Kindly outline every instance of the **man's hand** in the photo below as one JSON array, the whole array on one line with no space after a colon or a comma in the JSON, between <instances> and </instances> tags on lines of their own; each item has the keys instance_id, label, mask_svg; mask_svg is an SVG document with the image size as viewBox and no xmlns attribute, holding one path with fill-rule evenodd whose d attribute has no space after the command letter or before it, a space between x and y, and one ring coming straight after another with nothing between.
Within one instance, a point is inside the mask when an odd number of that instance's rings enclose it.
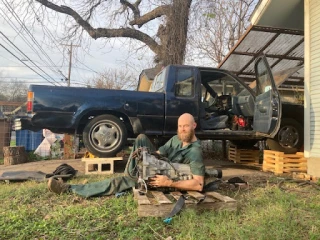
<instances>
[{"instance_id":1,"label":"man's hand","mask_svg":"<svg viewBox=\"0 0 320 240\"><path fill-rule=\"evenodd\" d=\"M149 182L150 186L155 187L170 187L172 185L173 181L174 180L169 179L166 175L157 175L154 177L149 179L152 181Z\"/></svg>"}]
</instances>

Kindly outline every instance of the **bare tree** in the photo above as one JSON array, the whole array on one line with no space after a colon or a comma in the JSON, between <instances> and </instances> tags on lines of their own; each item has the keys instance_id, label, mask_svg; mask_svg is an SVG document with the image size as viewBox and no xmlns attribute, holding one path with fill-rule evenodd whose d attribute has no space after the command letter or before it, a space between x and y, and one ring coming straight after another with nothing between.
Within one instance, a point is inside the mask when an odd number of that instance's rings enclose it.
<instances>
[{"instance_id":1,"label":"bare tree","mask_svg":"<svg viewBox=\"0 0 320 240\"><path fill-rule=\"evenodd\" d=\"M87 85L91 87L99 88L123 90L131 90L135 89L138 81L138 78L134 77L133 76L128 70L124 69L107 69L102 73L100 74L96 77L88 81Z\"/></svg>"},{"instance_id":2,"label":"bare tree","mask_svg":"<svg viewBox=\"0 0 320 240\"><path fill-rule=\"evenodd\" d=\"M0 99L4 101L18 102L22 102L26 101L26 94L28 90L28 86L22 81L19 81L15 79L11 79L10 82L6 81L0 83Z\"/></svg>"},{"instance_id":3,"label":"bare tree","mask_svg":"<svg viewBox=\"0 0 320 240\"><path fill-rule=\"evenodd\" d=\"M190 44L193 49L192 54L199 58L209 58L213 63L217 64L223 60L229 50L235 45L250 23L249 19L258 1L259 0L203 0L197 6L197 11L193 11L191 18L193 25L192 36L190 33Z\"/></svg>"},{"instance_id":4,"label":"bare tree","mask_svg":"<svg viewBox=\"0 0 320 240\"><path fill-rule=\"evenodd\" d=\"M104 39L109 40L117 38L123 38L138 40L143 46L147 46L155 55L155 63L164 65L173 64L182 64L184 61L188 28L189 13L192 0L163 0L159 1L149 0L137 0L133 1L123 0L116 1L98 0L84 0L74 1L52 0L35 0L35 4L29 0L18 1L16 0L10 0L16 3L15 6L20 6L25 12L30 13L35 12L37 21L45 22L53 22L49 15L55 13L55 16L63 15L66 16L64 24L65 28L64 38L76 40L82 36L86 35L93 39ZM26 4L28 7L26 11Z\"/></svg>"},{"instance_id":5,"label":"bare tree","mask_svg":"<svg viewBox=\"0 0 320 240\"><path fill-rule=\"evenodd\" d=\"M7 97L1 92L0 93L0 101L7 101ZM0 86L1 88L1 83Z\"/></svg>"}]
</instances>

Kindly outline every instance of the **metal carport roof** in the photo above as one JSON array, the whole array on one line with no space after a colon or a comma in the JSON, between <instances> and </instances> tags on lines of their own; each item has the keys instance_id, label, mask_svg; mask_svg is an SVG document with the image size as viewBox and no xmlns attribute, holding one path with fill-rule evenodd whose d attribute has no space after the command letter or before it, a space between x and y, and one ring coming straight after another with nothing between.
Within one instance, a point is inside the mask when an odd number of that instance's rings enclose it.
<instances>
[{"instance_id":1,"label":"metal carport roof","mask_svg":"<svg viewBox=\"0 0 320 240\"><path fill-rule=\"evenodd\" d=\"M261 54L265 54L273 73L277 73L295 67L304 65L304 32L300 30L285 29L251 25L237 43L230 51L218 67L232 72L249 83L255 80L254 69L255 58ZM301 69L288 78L281 86L283 88L295 86L303 87L304 83L304 70L302 67Z\"/></svg>"}]
</instances>

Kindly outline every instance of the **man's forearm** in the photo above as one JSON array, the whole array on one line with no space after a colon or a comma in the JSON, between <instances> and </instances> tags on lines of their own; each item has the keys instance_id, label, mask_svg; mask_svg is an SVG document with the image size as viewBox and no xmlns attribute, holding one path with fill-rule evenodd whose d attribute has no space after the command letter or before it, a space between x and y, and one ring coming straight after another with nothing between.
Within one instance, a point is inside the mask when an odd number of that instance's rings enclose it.
<instances>
[{"instance_id":1,"label":"man's forearm","mask_svg":"<svg viewBox=\"0 0 320 240\"><path fill-rule=\"evenodd\" d=\"M169 178L165 175L156 175L155 177L151 178L149 184L154 187L171 187L183 190L187 190L202 191L204 182L204 178L203 176L193 175L193 179L187 180L174 181Z\"/></svg>"},{"instance_id":2,"label":"man's forearm","mask_svg":"<svg viewBox=\"0 0 320 240\"><path fill-rule=\"evenodd\" d=\"M187 190L202 191L204 185L195 179L191 179L189 180L183 180L177 181L175 182L171 180L171 184L167 187L172 187L183 190Z\"/></svg>"}]
</instances>

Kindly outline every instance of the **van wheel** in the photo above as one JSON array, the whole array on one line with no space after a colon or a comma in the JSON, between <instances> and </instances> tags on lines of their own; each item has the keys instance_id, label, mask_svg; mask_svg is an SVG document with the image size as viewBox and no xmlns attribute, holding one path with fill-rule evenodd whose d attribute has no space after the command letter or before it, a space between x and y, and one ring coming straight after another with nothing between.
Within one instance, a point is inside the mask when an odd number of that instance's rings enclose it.
<instances>
[{"instance_id":1,"label":"van wheel","mask_svg":"<svg viewBox=\"0 0 320 240\"><path fill-rule=\"evenodd\" d=\"M127 139L127 133L126 128L123 122L118 118L114 116L105 114L107 115L103 115L95 117L85 126L83 133L83 141L85 146L89 152L98 157L111 157L116 156L117 153L121 151L125 144Z\"/></svg>"}]
</instances>

